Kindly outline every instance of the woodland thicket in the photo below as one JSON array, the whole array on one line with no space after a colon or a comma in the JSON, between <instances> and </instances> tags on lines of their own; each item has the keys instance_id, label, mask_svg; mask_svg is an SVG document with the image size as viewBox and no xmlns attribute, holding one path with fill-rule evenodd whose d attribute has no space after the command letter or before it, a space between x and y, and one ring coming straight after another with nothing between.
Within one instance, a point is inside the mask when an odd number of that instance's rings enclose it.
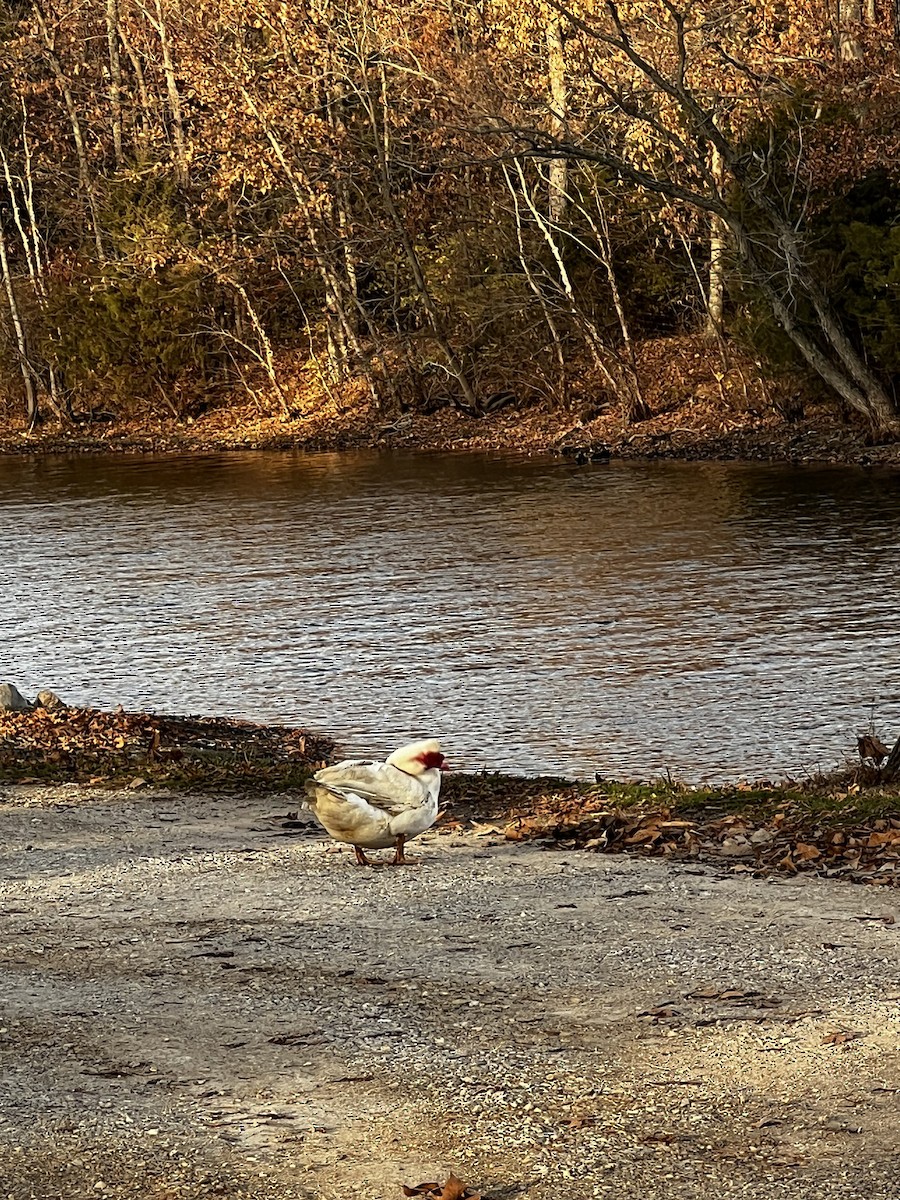
<instances>
[{"instance_id":1,"label":"woodland thicket","mask_svg":"<svg viewBox=\"0 0 900 1200\"><path fill-rule=\"evenodd\" d=\"M900 0L755 0L705 4L524 0L5 0L0 9L0 390L30 421L82 422L101 410L181 416L241 390L290 412L292 368L302 362L329 392L357 381L380 409L456 407L475 414L542 396L564 402L585 387L635 420L647 414L634 347L641 339L699 330L718 343L739 338L764 368L800 368L839 403L882 431L897 426L900 370Z\"/></svg>"}]
</instances>

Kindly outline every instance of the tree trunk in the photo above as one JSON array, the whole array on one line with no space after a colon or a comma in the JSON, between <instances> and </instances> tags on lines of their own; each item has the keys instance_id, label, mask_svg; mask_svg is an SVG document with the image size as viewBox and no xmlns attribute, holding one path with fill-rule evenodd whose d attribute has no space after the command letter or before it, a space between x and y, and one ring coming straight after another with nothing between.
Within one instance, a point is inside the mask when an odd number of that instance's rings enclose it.
<instances>
[{"instance_id":1,"label":"tree trunk","mask_svg":"<svg viewBox=\"0 0 900 1200\"><path fill-rule=\"evenodd\" d=\"M547 16L546 39L548 51L548 77L550 93L550 132L554 138L560 139L564 136L568 107L565 67L564 42L558 16ZM548 216L552 224L559 225L565 221L568 190L568 161L560 157L550 160L549 174Z\"/></svg>"},{"instance_id":2,"label":"tree trunk","mask_svg":"<svg viewBox=\"0 0 900 1200\"><path fill-rule=\"evenodd\" d=\"M863 5L862 0L837 0L838 23L838 36L840 57L842 61L848 62L857 60L863 56L863 48L856 34L856 30L863 22Z\"/></svg>"},{"instance_id":3,"label":"tree trunk","mask_svg":"<svg viewBox=\"0 0 900 1200\"><path fill-rule=\"evenodd\" d=\"M727 229L719 213L711 213L710 218L710 250L709 277L707 297L707 318L705 334L708 340L715 341L721 336L723 323L725 287L725 259L727 247ZM723 165L721 153L718 147L713 146L711 152L711 172L717 186L721 187L723 179Z\"/></svg>"},{"instance_id":4,"label":"tree trunk","mask_svg":"<svg viewBox=\"0 0 900 1200\"><path fill-rule=\"evenodd\" d=\"M110 77L108 90L109 94L113 147L116 166L121 167L123 163L122 112L122 76L119 49L119 15L118 0L106 0L106 24Z\"/></svg>"},{"instance_id":5,"label":"tree trunk","mask_svg":"<svg viewBox=\"0 0 900 1200\"><path fill-rule=\"evenodd\" d=\"M151 99L142 62L125 29L120 27L119 36L134 73L134 79L140 104L134 118L133 140L139 148L138 157L143 159L152 124L152 115L154 106Z\"/></svg>"},{"instance_id":6,"label":"tree trunk","mask_svg":"<svg viewBox=\"0 0 900 1200\"><path fill-rule=\"evenodd\" d=\"M888 782L894 779L900 769L900 737L895 742L885 763L881 773L881 778L883 782Z\"/></svg>"},{"instance_id":7,"label":"tree trunk","mask_svg":"<svg viewBox=\"0 0 900 1200\"><path fill-rule=\"evenodd\" d=\"M176 174L179 182L184 186L187 182L187 165L188 157L184 129L182 108L170 39L162 8L162 0L155 0L156 16L155 24L160 41L167 94L172 121L173 140L175 148Z\"/></svg>"},{"instance_id":8,"label":"tree trunk","mask_svg":"<svg viewBox=\"0 0 900 1200\"><path fill-rule=\"evenodd\" d=\"M568 374L562 339L546 298L529 264L524 241L522 217L518 196L507 166L504 164L502 170L513 202L519 258L526 280L540 307L552 341L558 368L558 385L559 398L562 403L566 403L568 391Z\"/></svg>"},{"instance_id":9,"label":"tree trunk","mask_svg":"<svg viewBox=\"0 0 900 1200\"><path fill-rule=\"evenodd\" d=\"M29 359L27 341L10 270L5 234L0 223L0 273L2 277L14 333L17 356L24 384L26 414L30 430L36 422L38 417L38 404L36 383Z\"/></svg>"},{"instance_id":10,"label":"tree trunk","mask_svg":"<svg viewBox=\"0 0 900 1200\"><path fill-rule=\"evenodd\" d=\"M68 79L55 52L53 40L40 7L35 5L35 17L44 45L46 56L63 98L72 131L78 165L80 183L87 202L99 262L103 262L104 254L94 194L93 182L84 138L74 99Z\"/></svg>"}]
</instances>

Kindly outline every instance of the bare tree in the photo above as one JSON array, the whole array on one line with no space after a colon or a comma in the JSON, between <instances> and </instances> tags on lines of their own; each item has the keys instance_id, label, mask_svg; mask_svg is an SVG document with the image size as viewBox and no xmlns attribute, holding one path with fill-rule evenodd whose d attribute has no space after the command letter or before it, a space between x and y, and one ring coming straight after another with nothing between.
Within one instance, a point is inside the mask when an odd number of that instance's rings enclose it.
<instances>
[{"instance_id":1,"label":"bare tree","mask_svg":"<svg viewBox=\"0 0 900 1200\"><path fill-rule=\"evenodd\" d=\"M56 51L54 35L40 5L36 3L34 7L34 15L43 45L46 60L54 76L66 109L76 152L80 185L87 204L98 260L103 261L104 251L95 194L95 185L81 119L74 97L70 79Z\"/></svg>"},{"instance_id":2,"label":"bare tree","mask_svg":"<svg viewBox=\"0 0 900 1200\"><path fill-rule=\"evenodd\" d=\"M20 310L8 253L8 245L0 216L0 275L2 279L11 321L14 332L16 355L23 381L26 413L29 427L33 427L38 418L38 384L30 359L25 329Z\"/></svg>"},{"instance_id":3,"label":"bare tree","mask_svg":"<svg viewBox=\"0 0 900 1200\"><path fill-rule=\"evenodd\" d=\"M171 120L172 136L176 174L181 185L187 184L188 160L187 141L185 131L182 100L179 88L172 39L162 0L153 0L153 9L144 4L140 6L146 18L158 36L165 82L167 99Z\"/></svg>"},{"instance_id":4,"label":"bare tree","mask_svg":"<svg viewBox=\"0 0 900 1200\"><path fill-rule=\"evenodd\" d=\"M577 139L555 138L545 130L494 117L483 132L495 140L501 129L515 156L593 162L619 178L717 219L728 233L736 260L805 361L849 406L863 415L876 430L895 432L898 428L898 410L885 388L846 333L813 266L813 256L780 179L786 167L774 138L767 153L746 149L717 122L715 101L704 98L689 82L689 55L685 16L667 3L668 45L673 65L667 71L640 49L612 0L607 0L607 25L586 21L561 4L553 5L583 33L587 45L612 53L629 66L632 77L626 80L608 67L608 58L598 53L589 65L590 77L608 112L638 123L666 150L657 169L631 156L602 123L596 121L593 135ZM723 52L723 65L747 83L759 84L754 72ZM801 303L815 315L813 327L799 317ZM678 120L666 120L659 102L677 115Z\"/></svg>"}]
</instances>

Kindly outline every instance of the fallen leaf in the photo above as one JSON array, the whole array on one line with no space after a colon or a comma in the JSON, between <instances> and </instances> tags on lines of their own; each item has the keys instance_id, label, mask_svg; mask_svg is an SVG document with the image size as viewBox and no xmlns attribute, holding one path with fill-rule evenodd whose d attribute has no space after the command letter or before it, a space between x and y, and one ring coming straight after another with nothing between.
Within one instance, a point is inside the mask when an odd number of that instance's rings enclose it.
<instances>
[{"instance_id":1,"label":"fallen leaf","mask_svg":"<svg viewBox=\"0 0 900 1200\"><path fill-rule=\"evenodd\" d=\"M837 1030L823 1037L822 1044L839 1045L865 1037L865 1034L858 1031L848 1030Z\"/></svg>"},{"instance_id":2,"label":"fallen leaf","mask_svg":"<svg viewBox=\"0 0 900 1200\"><path fill-rule=\"evenodd\" d=\"M796 857L803 861L809 861L821 857L821 851L815 846L809 843L797 842L794 849Z\"/></svg>"},{"instance_id":3,"label":"fallen leaf","mask_svg":"<svg viewBox=\"0 0 900 1200\"><path fill-rule=\"evenodd\" d=\"M860 758L870 758L878 765L891 754L888 748L876 735L865 735L858 738L857 747Z\"/></svg>"},{"instance_id":4,"label":"fallen leaf","mask_svg":"<svg viewBox=\"0 0 900 1200\"><path fill-rule=\"evenodd\" d=\"M406 1185L402 1185L403 1194L408 1197L417 1196L423 1196L430 1197L434 1200L482 1200L481 1195L472 1190L451 1172L443 1186L438 1182L427 1182L410 1187Z\"/></svg>"},{"instance_id":5,"label":"fallen leaf","mask_svg":"<svg viewBox=\"0 0 900 1200\"><path fill-rule=\"evenodd\" d=\"M483 823L473 822L469 830L474 836L479 837L498 835L503 832L502 827L492 823Z\"/></svg>"},{"instance_id":6,"label":"fallen leaf","mask_svg":"<svg viewBox=\"0 0 900 1200\"><path fill-rule=\"evenodd\" d=\"M868 847L878 847L891 845L900 842L900 832L894 830L882 831L870 833L867 843Z\"/></svg>"},{"instance_id":7,"label":"fallen leaf","mask_svg":"<svg viewBox=\"0 0 900 1200\"><path fill-rule=\"evenodd\" d=\"M660 1006L656 1008L641 1011L636 1014L639 1017L650 1017L656 1020L673 1017L678 1017L682 1015L677 1008L673 1006Z\"/></svg>"},{"instance_id":8,"label":"fallen leaf","mask_svg":"<svg viewBox=\"0 0 900 1200\"><path fill-rule=\"evenodd\" d=\"M440 1200L481 1200L481 1197L477 1195L470 1189L457 1177L451 1173L446 1182L440 1196Z\"/></svg>"}]
</instances>

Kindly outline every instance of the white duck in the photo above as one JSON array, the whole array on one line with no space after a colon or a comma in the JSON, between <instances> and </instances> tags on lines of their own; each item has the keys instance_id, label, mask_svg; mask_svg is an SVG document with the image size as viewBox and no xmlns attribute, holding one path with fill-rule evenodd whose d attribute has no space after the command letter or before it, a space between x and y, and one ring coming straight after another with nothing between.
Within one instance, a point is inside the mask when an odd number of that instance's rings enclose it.
<instances>
[{"instance_id":1,"label":"white duck","mask_svg":"<svg viewBox=\"0 0 900 1200\"><path fill-rule=\"evenodd\" d=\"M412 862L404 856L404 842L425 831L435 822L442 771L449 769L438 740L430 739L405 745L391 754L385 762L347 760L321 770L306 782L306 804L333 839L353 844L358 864L372 865L362 850L396 846L393 866Z\"/></svg>"}]
</instances>

